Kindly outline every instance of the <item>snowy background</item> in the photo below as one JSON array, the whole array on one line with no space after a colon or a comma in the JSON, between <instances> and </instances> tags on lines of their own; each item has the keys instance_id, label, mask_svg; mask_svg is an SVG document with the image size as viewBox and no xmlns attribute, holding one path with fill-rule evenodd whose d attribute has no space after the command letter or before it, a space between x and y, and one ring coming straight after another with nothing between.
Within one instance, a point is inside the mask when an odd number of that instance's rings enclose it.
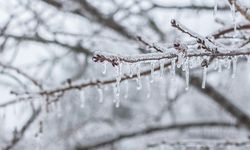
<instances>
[{"instance_id":1,"label":"snowy background","mask_svg":"<svg viewBox=\"0 0 250 150\"><path fill-rule=\"evenodd\" d=\"M46 149L51 150L86 149L90 148L97 149L141 150L148 149L196 149L206 146L217 149L249 149L249 134L245 124L241 124L239 120L215 102L211 96L200 91L202 86L198 88L190 85L186 91L185 74L176 68L180 75L171 76L171 68L165 68L163 76L160 76L160 71L156 71L151 75L141 77L142 87L138 87L138 79L127 80L120 83L119 104L113 102L117 99L115 83L110 84L89 86L80 90L72 89L66 92L48 106L46 102L48 97L36 95L30 99L22 100L10 91L21 93L37 93L42 90L17 71L0 66L0 150L8 145L15 145L9 149ZM103 81L116 78L116 68L108 63L96 63L91 59L96 51L100 51L120 55L137 55L156 51L146 47L124 33L126 32L133 36L139 36L165 47L177 39L184 42L195 41L192 38L171 27L171 19L176 19L188 28L202 36L208 36L224 26L233 26L242 23L248 23L242 15L230 11L228 0L184 0L180 1L168 0L89 0L88 3L99 11L104 18L110 18L123 27L126 31L116 30L90 10L85 9L78 0L1 0L0 5L0 41L1 45L0 54L0 63L18 68L43 85L43 89L50 90L65 86L86 83L97 80ZM249 92L250 84L250 71L249 62L244 57L238 58L236 72L223 66L220 71L218 65L224 66L223 62L212 63L208 69L207 82L215 89L246 114L250 115L250 96ZM225 122L232 125L166 128L162 129L157 128L188 123L205 123L207 122ZM35 110L41 108L40 112L20 137L17 143L12 143L13 138L22 134L15 134L20 131ZM150 10L151 5L183 7L188 6L205 6L210 9L173 9L156 7ZM201 66L190 70L190 76L203 78ZM141 65L141 70L150 70L152 66L151 62L146 62ZM241 145L224 146L224 141L246 143ZM121 70L128 74L130 66L124 65ZM250 3L246 0L240 0L244 6L250 7ZM218 12L213 10L217 4ZM7 106L4 104L15 101ZM154 66L160 66L157 61ZM194 62L198 67L200 62ZM236 77L231 78L234 72ZM136 66L131 67L135 70Z\"/></svg>"}]
</instances>

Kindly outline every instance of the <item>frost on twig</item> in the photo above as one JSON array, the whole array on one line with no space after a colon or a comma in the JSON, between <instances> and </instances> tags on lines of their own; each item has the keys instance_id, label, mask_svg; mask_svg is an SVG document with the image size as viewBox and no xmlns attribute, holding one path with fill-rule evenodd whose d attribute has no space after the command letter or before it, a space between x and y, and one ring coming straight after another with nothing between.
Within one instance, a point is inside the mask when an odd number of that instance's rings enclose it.
<instances>
[{"instance_id":1,"label":"frost on twig","mask_svg":"<svg viewBox=\"0 0 250 150\"><path fill-rule=\"evenodd\" d=\"M110 53L106 53L98 51L95 54L93 57L93 61L96 62L101 62L101 63L105 61L110 63L114 66L116 66L121 63L131 63L144 62L148 62L157 60L166 59L178 58L178 53L152 53L148 54L132 55L118 55ZM242 49L242 51L238 51L233 49L231 49L227 52L214 53L202 52L204 53L196 52L192 52L185 54L184 53L184 57L192 58L193 57L205 57L203 56L209 57L213 57L220 58L238 56L245 56L250 55L250 51L247 49Z\"/></svg>"}]
</instances>

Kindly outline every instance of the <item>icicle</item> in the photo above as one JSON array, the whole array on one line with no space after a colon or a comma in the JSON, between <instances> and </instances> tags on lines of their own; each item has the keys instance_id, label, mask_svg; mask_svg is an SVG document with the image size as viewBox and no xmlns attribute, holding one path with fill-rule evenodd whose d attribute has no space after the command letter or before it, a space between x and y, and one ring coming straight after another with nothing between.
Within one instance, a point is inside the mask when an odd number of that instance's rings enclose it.
<instances>
[{"instance_id":1,"label":"icicle","mask_svg":"<svg viewBox=\"0 0 250 150\"><path fill-rule=\"evenodd\" d=\"M246 56L247 58L247 63L250 64L250 56Z\"/></svg>"},{"instance_id":2,"label":"icicle","mask_svg":"<svg viewBox=\"0 0 250 150\"><path fill-rule=\"evenodd\" d=\"M125 87L125 91L124 98L127 99L128 97L129 87L128 80L126 80L124 81Z\"/></svg>"},{"instance_id":3,"label":"icicle","mask_svg":"<svg viewBox=\"0 0 250 150\"><path fill-rule=\"evenodd\" d=\"M137 81L136 79L137 83L137 90L140 90L142 87L141 80L140 71L141 71L140 67L140 63L137 63Z\"/></svg>"},{"instance_id":4,"label":"icicle","mask_svg":"<svg viewBox=\"0 0 250 150\"><path fill-rule=\"evenodd\" d=\"M171 61L171 80L173 80L175 76L175 72L177 71L175 71L176 65L176 58L173 58Z\"/></svg>"},{"instance_id":5,"label":"icicle","mask_svg":"<svg viewBox=\"0 0 250 150\"><path fill-rule=\"evenodd\" d=\"M186 84L186 88L184 89L188 90L189 88L189 61L188 63L189 59L187 58L186 57L185 66L185 72Z\"/></svg>"},{"instance_id":6,"label":"icicle","mask_svg":"<svg viewBox=\"0 0 250 150\"><path fill-rule=\"evenodd\" d=\"M120 84L122 72L122 66L120 63L117 67L117 71L116 82L114 89L115 96L114 101L114 102L119 103L120 99L119 101L120 95Z\"/></svg>"},{"instance_id":7,"label":"icicle","mask_svg":"<svg viewBox=\"0 0 250 150\"><path fill-rule=\"evenodd\" d=\"M161 60L160 61L160 77L163 77L164 71L164 64L165 60L163 59Z\"/></svg>"},{"instance_id":8,"label":"icicle","mask_svg":"<svg viewBox=\"0 0 250 150\"><path fill-rule=\"evenodd\" d=\"M183 64L185 60L184 55L183 53L178 53L178 57L177 68L180 68Z\"/></svg>"},{"instance_id":9,"label":"icicle","mask_svg":"<svg viewBox=\"0 0 250 150\"><path fill-rule=\"evenodd\" d=\"M155 62L151 62L151 78L150 82L153 83L154 81L154 72L155 66Z\"/></svg>"},{"instance_id":10,"label":"icicle","mask_svg":"<svg viewBox=\"0 0 250 150\"><path fill-rule=\"evenodd\" d=\"M219 60L217 59L216 58L215 63L214 70L217 70L219 65Z\"/></svg>"},{"instance_id":11,"label":"icicle","mask_svg":"<svg viewBox=\"0 0 250 150\"><path fill-rule=\"evenodd\" d=\"M116 80L120 82L122 74L122 64L119 64L116 68Z\"/></svg>"},{"instance_id":12,"label":"icicle","mask_svg":"<svg viewBox=\"0 0 250 150\"><path fill-rule=\"evenodd\" d=\"M99 86L98 85L98 90L97 88L99 95L99 102L102 103L103 101L103 89Z\"/></svg>"},{"instance_id":13,"label":"icicle","mask_svg":"<svg viewBox=\"0 0 250 150\"><path fill-rule=\"evenodd\" d=\"M116 95L117 91L116 84L113 85L113 90L114 96L113 103L117 102L116 101L117 93Z\"/></svg>"},{"instance_id":14,"label":"icicle","mask_svg":"<svg viewBox=\"0 0 250 150\"><path fill-rule=\"evenodd\" d=\"M106 75L107 69L107 62L105 60L103 63L103 70L102 74L105 75Z\"/></svg>"},{"instance_id":15,"label":"icicle","mask_svg":"<svg viewBox=\"0 0 250 150\"><path fill-rule=\"evenodd\" d=\"M85 107L85 91L83 90L81 91L80 92L80 99L81 103L80 101L80 107L83 108Z\"/></svg>"},{"instance_id":16,"label":"icicle","mask_svg":"<svg viewBox=\"0 0 250 150\"><path fill-rule=\"evenodd\" d=\"M119 85L118 87L116 83L114 86L114 97L113 102L115 103L115 107L119 107L120 105L120 87Z\"/></svg>"},{"instance_id":17,"label":"icicle","mask_svg":"<svg viewBox=\"0 0 250 150\"><path fill-rule=\"evenodd\" d=\"M231 58L230 60L227 56L225 59L225 62L224 67L229 70L231 65Z\"/></svg>"},{"instance_id":18,"label":"icicle","mask_svg":"<svg viewBox=\"0 0 250 150\"><path fill-rule=\"evenodd\" d=\"M146 97L147 98L149 99L151 96L151 85L149 77L147 77L147 82L146 80L147 87L147 91L148 89Z\"/></svg>"},{"instance_id":19,"label":"icicle","mask_svg":"<svg viewBox=\"0 0 250 150\"><path fill-rule=\"evenodd\" d=\"M121 77L122 73L121 68L122 67L120 63L116 68L116 81L115 90L115 94L118 98L120 94L120 85Z\"/></svg>"},{"instance_id":20,"label":"icicle","mask_svg":"<svg viewBox=\"0 0 250 150\"><path fill-rule=\"evenodd\" d=\"M120 98L118 96L116 100L116 106L115 104L116 108L119 108L120 104Z\"/></svg>"},{"instance_id":21,"label":"icicle","mask_svg":"<svg viewBox=\"0 0 250 150\"><path fill-rule=\"evenodd\" d=\"M188 58L190 59L189 62L189 67L190 69L194 68L197 62L196 58L197 60L196 56L195 58Z\"/></svg>"},{"instance_id":22,"label":"icicle","mask_svg":"<svg viewBox=\"0 0 250 150\"><path fill-rule=\"evenodd\" d=\"M235 1L234 0L232 1L231 10L232 16L234 28L234 36L236 36L236 31L237 27L236 20L236 14Z\"/></svg>"},{"instance_id":23,"label":"icicle","mask_svg":"<svg viewBox=\"0 0 250 150\"><path fill-rule=\"evenodd\" d=\"M222 60L220 60L222 59L218 60L218 72L221 73L222 71Z\"/></svg>"},{"instance_id":24,"label":"icicle","mask_svg":"<svg viewBox=\"0 0 250 150\"><path fill-rule=\"evenodd\" d=\"M203 74L202 85L202 89L206 88L205 87L206 82L207 78L207 67L203 67Z\"/></svg>"},{"instance_id":25,"label":"icicle","mask_svg":"<svg viewBox=\"0 0 250 150\"><path fill-rule=\"evenodd\" d=\"M213 14L214 18L216 17L218 6L218 0L215 0L214 10Z\"/></svg>"},{"instance_id":26,"label":"icicle","mask_svg":"<svg viewBox=\"0 0 250 150\"><path fill-rule=\"evenodd\" d=\"M56 103L57 107L56 105L57 109L57 117L60 118L62 117L62 107L60 103L60 101L59 101Z\"/></svg>"},{"instance_id":27,"label":"icicle","mask_svg":"<svg viewBox=\"0 0 250 150\"><path fill-rule=\"evenodd\" d=\"M237 57L235 55L232 59L233 67L232 78L235 78L237 67Z\"/></svg>"},{"instance_id":28,"label":"icicle","mask_svg":"<svg viewBox=\"0 0 250 150\"><path fill-rule=\"evenodd\" d=\"M120 96L120 81L118 82L117 80L115 87L115 96L118 97Z\"/></svg>"},{"instance_id":29,"label":"icicle","mask_svg":"<svg viewBox=\"0 0 250 150\"><path fill-rule=\"evenodd\" d=\"M129 67L129 75L131 79L133 76L133 64L130 64Z\"/></svg>"}]
</instances>

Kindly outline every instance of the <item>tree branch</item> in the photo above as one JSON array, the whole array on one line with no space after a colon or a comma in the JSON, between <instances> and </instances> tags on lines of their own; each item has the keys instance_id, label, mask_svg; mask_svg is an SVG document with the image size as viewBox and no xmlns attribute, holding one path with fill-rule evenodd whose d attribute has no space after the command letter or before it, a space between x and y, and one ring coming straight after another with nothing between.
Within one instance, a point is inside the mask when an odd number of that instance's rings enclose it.
<instances>
[{"instance_id":1,"label":"tree branch","mask_svg":"<svg viewBox=\"0 0 250 150\"><path fill-rule=\"evenodd\" d=\"M12 140L10 141L8 145L7 145L1 150L9 150L13 149L13 147L17 145L23 137L25 133L31 125L35 120L40 113L41 112L41 108L36 109L38 110L34 110L32 115L31 116L20 130L20 131L15 130L14 133Z\"/></svg>"},{"instance_id":2,"label":"tree branch","mask_svg":"<svg viewBox=\"0 0 250 150\"><path fill-rule=\"evenodd\" d=\"M223 122L193 122L189 123L183 123L170 125L156 126L148 127L144 129L132 132L122 133L121 133L116 136L112 138L107 139L100 142L98 142L94 144L85 145L81 145L76 147L76 150L84 150L98 148L108 145L116 143L125 139L138 137L139 136L143 136L157 132L161 132L171 130L183 130L191 128L213 127L232 127L237 128L237 125L231 123Z\"/></svg>"}]
</instances>

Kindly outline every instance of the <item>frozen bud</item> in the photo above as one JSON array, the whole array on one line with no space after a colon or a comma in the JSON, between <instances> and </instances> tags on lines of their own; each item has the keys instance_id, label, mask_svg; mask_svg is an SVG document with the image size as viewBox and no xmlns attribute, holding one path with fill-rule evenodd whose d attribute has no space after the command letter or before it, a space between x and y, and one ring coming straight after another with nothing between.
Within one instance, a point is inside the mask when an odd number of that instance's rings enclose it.
<instances>
[{"instance_id":1,"label":"frozen bud","mask_svg":"<svg viewBox=\"0 0 250 150\"><path fill-rule=\"evenodd\" d=\"M197 39L197 43L204 44L205 42L205 41L199 38Z\"/></svg>"},{"instance_id":2,"label":"frozen bud","mask_svg":"<svg viewBox=\"0 0 250 150\"><path fill-rule=\"evenodd\" d=\"M174 19L171 20L171 25L174 26L176 26L176 20Z\"/></svg>"},{"instance_id":3,"label":"frozen bud","mask_svg":"<svg viewBox=\"0 0 250 150\"><path fill-rule=\"evenodd\" d=\"M202 67L206 67L207 69L208 65L208 61L205 59L204 59L201 64Z\"/></svg>"},{"instance_id":4,"label":"frozen bud","mask_svg":"<svg viewBox=\"0 0 250 150\"><path fill-rule=\"evenodd\" d=\"M174 47L178 52L179 53L184 53L182 54L186 53L186 52L188 48L185 44L181 43L178 39L174 41Z\"/></svg>"}]
</instances>

